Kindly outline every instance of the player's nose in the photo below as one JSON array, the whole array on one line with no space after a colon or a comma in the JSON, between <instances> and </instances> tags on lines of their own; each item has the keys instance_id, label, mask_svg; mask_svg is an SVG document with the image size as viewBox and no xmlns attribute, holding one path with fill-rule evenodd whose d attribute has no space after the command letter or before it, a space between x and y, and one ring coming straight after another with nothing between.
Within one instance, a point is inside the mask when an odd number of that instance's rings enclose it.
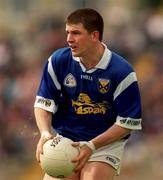
<instances>
[{"instance_id":1,"label":"player's nose","mask_svg":"<svg viewBox=\"0 0 163 180\"><path fill-rule=\"evenodd\" d=\"M74 40L73 35L69 34L67 36L67 42L70 44L74 42Z\"/></svg>"}]
</instances>

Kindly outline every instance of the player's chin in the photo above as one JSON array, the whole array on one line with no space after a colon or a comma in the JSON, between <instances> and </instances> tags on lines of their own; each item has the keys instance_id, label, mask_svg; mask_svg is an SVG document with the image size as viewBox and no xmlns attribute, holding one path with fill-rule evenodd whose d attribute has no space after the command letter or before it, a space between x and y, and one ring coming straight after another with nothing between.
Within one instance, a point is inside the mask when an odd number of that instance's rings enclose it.
<instances>
[{"instance_id":1,"label":"player's chin","mask_svg":"<svg viewBox=\"0 0 163 180\"><path fill-rule=\"evenodd\" d=\"M79 53L75 52L72 51L72 55L75 57L79 57L81 55Z\"/></svg>"},{"instance_id":2,"label":"player's chin","mask_svg":"<svg viewBox=\"0 0 163 180\"><path fill-rule=\"evenodd\" d=\"M76 57L80 57L81 55L79 52L71 50L73 56Z\"/></svg>"}]
</instances>

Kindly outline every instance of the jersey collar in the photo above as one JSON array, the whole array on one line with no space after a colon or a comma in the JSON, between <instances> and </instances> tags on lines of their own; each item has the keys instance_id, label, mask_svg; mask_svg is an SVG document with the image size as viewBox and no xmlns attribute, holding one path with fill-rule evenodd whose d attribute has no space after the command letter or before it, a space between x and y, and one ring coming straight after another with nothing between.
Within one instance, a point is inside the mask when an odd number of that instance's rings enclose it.
<instances>
[{"instance_id":1,"label":"jersey collar","mask_svg":"<svg viewBox=\"0 0 163 180\"><path fill-rule=\"evenodd\" d=\"M73 59L78 62L79 62L79 63L81 67L83 72L91 73L98 69L102 69L105 70L108 66L110 62L111 58L111 54L112 54L110 50L107 48L106 44L102 43L105 49L102 57L98 64L93 68L89 70L86 70L86 69L82 63L81 62L79 57L74 57L73 55Z\"/></svg>"}]
</instances>

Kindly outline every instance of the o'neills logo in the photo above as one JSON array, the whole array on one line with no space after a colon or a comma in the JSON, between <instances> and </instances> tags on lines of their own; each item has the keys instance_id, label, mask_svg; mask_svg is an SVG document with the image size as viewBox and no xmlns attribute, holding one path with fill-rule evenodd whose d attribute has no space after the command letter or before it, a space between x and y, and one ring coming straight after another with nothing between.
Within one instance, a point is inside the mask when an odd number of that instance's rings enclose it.
<instances>
[{"instance_id":1,"label":"o'neills logo","mask_svg":"<svg viewBox=\"0 0 163 180\"><path fill-rule=\"evenodd\" d=\"M64 81L64 85L68 87L75 87L77 85L75 77L70 73L65 77Z\"/></svg>"}]
</instances>

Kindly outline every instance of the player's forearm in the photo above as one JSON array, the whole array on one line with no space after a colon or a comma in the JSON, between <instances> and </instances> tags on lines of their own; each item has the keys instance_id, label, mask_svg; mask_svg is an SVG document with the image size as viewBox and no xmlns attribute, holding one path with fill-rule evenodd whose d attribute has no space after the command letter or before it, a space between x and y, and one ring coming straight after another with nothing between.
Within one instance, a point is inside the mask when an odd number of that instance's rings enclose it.
<instances>
[{"instance_id":1,"label":"player's forearm","mask_svg":"<svg viewBox=\"0 0 163 180\"><path fill-rule=\"evenodd\" d=\"M93 139L92 140L93 144L95 145L96 149L106 145L109 144L110 144L117 141L121 139L127 135L132 131L129 129L124 128L117 125L113 125L113 126L103 133Z\"/></svg>"},{"instance_id":2,"label":"player's forearm","mask_svg":"<svg viewBox=\"0 0 163 180\"><path fill-rule=\"evenodd\" d=\"M52 117L52 113L44 110L40 108L35 108L34 111L36 122L39 130L41 134L44 132L51 132L51 125Z\"/></svg>"}]
</instances>

